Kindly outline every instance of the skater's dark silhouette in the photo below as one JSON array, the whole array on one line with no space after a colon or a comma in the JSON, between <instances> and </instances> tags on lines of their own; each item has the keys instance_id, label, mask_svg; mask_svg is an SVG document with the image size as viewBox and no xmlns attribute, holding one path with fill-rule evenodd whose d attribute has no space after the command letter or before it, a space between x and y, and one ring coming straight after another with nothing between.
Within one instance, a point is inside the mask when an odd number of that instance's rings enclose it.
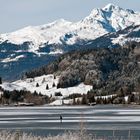
<instances>
[{"instance_id":1,"label":"skater's dark silhouette","mask_svg":"<svg viewBox=\"0 0 140 140\"><path fill-rule=\"evenodd\" d=\"M60 122L62 123L63 118L60 114Z\"/></svg>"}]
</instances>

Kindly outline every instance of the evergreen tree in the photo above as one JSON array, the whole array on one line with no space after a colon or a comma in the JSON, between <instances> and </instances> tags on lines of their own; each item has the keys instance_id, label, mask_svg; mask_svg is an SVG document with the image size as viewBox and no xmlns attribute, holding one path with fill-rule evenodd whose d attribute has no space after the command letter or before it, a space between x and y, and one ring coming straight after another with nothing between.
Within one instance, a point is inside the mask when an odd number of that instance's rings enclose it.
<instances>
[{"instance_id":1,"label":"evergreen tree","mask_svg":"<svg viewBox=\"0 0 140 140\"><path fill-rule=\"evenodd\" d=\"M48 83L46 86L46 90L50 89L49 88Z\"/></svg>"},{"instance_id":2,"label":"evergreen tree","mask_svg":"<svg viewBox=\"0 0 140 140\"><path fill-rule=\"evenodd\" d=\"M57 85L57 89L60 88L60 84L58 83Z\"/></svg>"},{"instance_id":3,"label":"evergreen tree","mask_svg":"<svg viewBox=\"0 0 140 140\"><path fill-rule=\"evenodd\" d=\"M39 84L37 82L36 87L39 87Z\"/></svg>"},{"instance_id":4,"label":"evergreen tree","mask_svg":"<svg viewBox=\"0 0 140 140\"><path fill-rule=\"evenodd\" d=\"M54 79L56 79L56 76L54 74Z\"/></svg>"},{"instance_id":5,"label":"evergreen tree","mask_svg":"<svg viewBox=\"0 0 140 140\"><path fill-rule=\"evenodd\" d=\"M132 94L128 96L128 103L129 105L132 101L133 103L135 99L134 98L134 94Z\"/></svg>"},{"instance_id":6,"label":"evergreen tree","mask_svg":"<svg viewBox=\"0 0 140 140\"><path fill-rule=\"evenodd\" d=\"M98 97L97 97L96 102L98 104L102 103L100 102L100 98Z\"/></svg>"},{"instance_id":7,"label":"evergreen tree","mask_svg":"<svg viewBox=\"0 0 140 140\"><path fill-rule=\"evenodd\" d=\"M43 96L41 92L39 92L39 96Z\"/></svg>"},{"instance_id":8,"label":"evergreen tree","mask_svg":"<svg viewBox=\"0 0 140 140\"><path fill-rule=\"evenodd\" d=\"M124 94L124 92L123 88L120 89L121 97L122 97L126 96Z\"/></svg>"},{"instance_id":9,"label":"evergreen tree","mask_svg":"<svg viewBox=\"0 0 140 140\"><path fill-rule=\"evenodd\" d=\"M105 97L103 100L103 104L107 104L107 99Z\"/></svg>"},{"instance_id":10,"label":"evergreen tree","mask_svg":"<svg viewBox=\"0 0 140 140\"><path fill-rule=\"evenodd\" d=\"M37 96L38 94L35 90L33 94L35 96Z\"/></svg>"},{"instance_id":11,"label":"evergreen tree","mask_svg":"<svg viewBox=\"0 0 140 140\"><path fill-rule=\"evenodd\" d=\"M54 82L53 83L52 87L55 87L56 86Z\"/></svg>"},{"instance_id":12,"label":"evergreen tree","mask_svg":"<svg viewBox=\"0 0 140 140\"><path fill-rule=\"evenodd\" d=\"M2 78L0 76L0 84L2 84Z\"/></svg>"},{"instance_id":13,"label":"evergreen tree","mask_svg":"<svg viewBox=\"0 0 140 140\"><path fill-rule=\"evenodd\" d=\"M88 103L87 98L88 97L84 94L82 98L81 104L82 103L83 104L87 104Z\"/></svg>"},{"instance_id":14,"label":"evergreen tree","mask_svg":"<svg viewBox=\"0 0 140 140\"><path fill-rule=\"evenodd\" d=\"M80 99L78 98L76 102L77 105L80 105L81 103Z\"/></svg>"},{"instance_id":15,"label":"evergreen tree","mask_svg":"<svg viewBox=\"0 0 140 140\"><path fill-rule=\"evenodd\" d=\"M73 99L73 105L77 104L76 103L76 101L74 97Z\"/></svg>"},{"instance_id":16,"label":"evergreen tree","mask_svg":"<svg viewBox=\"0 0 140 140\"><path fill-rule=\"evenodd\" d=\"M125 99L126 98L122 97L122 104L125 104Z\"/></svg>"},{"instance_id":17,"label":"evergreen tree","mask_svg":"<svg viewBox=\"0 0 140 140\"><path fill-rule=\"evenodd\" d=\"M95 102L95 98L93 94L89 99L90 104L91 103L94 103Z\"/></svg>"}]
</instances>

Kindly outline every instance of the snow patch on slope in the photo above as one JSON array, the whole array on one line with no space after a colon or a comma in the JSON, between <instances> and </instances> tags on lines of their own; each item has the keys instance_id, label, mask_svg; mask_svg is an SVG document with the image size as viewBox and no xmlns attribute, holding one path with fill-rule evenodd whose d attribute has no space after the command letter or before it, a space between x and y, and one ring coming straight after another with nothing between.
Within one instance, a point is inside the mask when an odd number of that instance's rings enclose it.
<instances>
[{"instance_id":1,"label":"snow patch on slope","mask_svg":"<svg viewBox=\"0 0 140 140\"><path fill-rule=\"evenodd\" d=\"M23 55L19 55L19 56L14 57L16 58L7 58L2 60L1 62L4 63L12 62L17 61L20 59L26 57Z\"/></svg>"},{"instance_id":2,"label":"snow patch on slope","mask_svg":"<svg viewBox=\"0 0 140 140\"><path fill-rule=\"evenodd\" d=\"M55 93L62 92L60 93L64 96L62 97L66 97L71 94L75 93L86 94L91 88L92 90L92 86L88 85L86 85L83 83L80 84L74 87L65 88L61 88L57 89L57 85L58 83L59 77L55 77L57 78L55 80L53 75L42 75L44 76L37 77L32 79L32 78L27 79L23 80L19 80L11 83L3 83L2 87L6 90L11 90L9 91L16 90L27 90L32 92L37 91L39 94L39 92L43 94L43 95L54 96L55 96ZM49 88L47 91L46 86L48 83ZM39 85L39 87L36 87L37 82ZM56 85L54 88L53 85L54 84Z\"/></svg>"}]
</instances>

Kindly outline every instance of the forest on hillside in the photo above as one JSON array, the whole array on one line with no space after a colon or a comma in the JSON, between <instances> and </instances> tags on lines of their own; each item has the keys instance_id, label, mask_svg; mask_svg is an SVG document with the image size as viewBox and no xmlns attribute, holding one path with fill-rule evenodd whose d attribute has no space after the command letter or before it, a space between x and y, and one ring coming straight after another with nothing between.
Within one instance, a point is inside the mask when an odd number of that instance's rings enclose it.
<instances>
[{"instance_id":1,"label":"forest on hillside","mask_svg":"<svg viewBox=\"0 0 140 140\"><path fill-rule=\"evenodd\" d=\"M59 75L60 77L59 82L57 86L57 88L65 88L74 86L82 82L83 82L88 85L92 85L94 90L90 91L96 93L96 95L109 95L113 93L120 93L120 91L124 91L125 93L130 92L137 92L139 91L140 81L140 67L139 63L140 59L140 53L139 46L138 42L137 44L130 42L130 43L122 47L112 48L98 48L90 50L76 51L62 55L60 58L46 66L44 66L38 69L25 73L25 77L27 78L31 78L45 74L50 74Z\"/></svg>"}]
</instances>

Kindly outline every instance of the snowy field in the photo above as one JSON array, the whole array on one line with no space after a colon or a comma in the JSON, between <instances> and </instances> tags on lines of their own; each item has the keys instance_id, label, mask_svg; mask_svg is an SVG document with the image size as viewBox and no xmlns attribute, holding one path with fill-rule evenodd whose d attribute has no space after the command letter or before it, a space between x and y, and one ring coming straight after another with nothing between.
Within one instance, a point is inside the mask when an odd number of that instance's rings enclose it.
<instances>
[{"instance_id":1,"label":"snowy field","mask_svg":"<svg viewBox=\"0 0 140 140\"><path fill-rule=\"evenodd\" d=\"M0 108L0 129L3 130L20 130L24 132L31 132L38 135L50 135L48 134L55 135L65 132L66 131L77 131L81 129L81 124L82 124L84 128L88 131L93 133L94 132L98 133L98 131L102 131L105 133L109 131L115 130L119 131L128 131L130 130L139 135L140 135L140 108L130 108L118 106L110 106L106 105L108 106L96 106L92 107L88 106L77 106L73 107L67 106L53 106L31 107L8 107ZM63 120L61 124L59 118L61 114L63 117Z\"/></svg>"},{"instance_id":2,"label":"snowy field","mask_svg":"<svg viewBox=\"0 0 140 140\"><path fill-rule=\"evenodd\" d=\"M2 84L2 87L6 90L12 91L15 90L24 90L31 91L33 93L35 91L44 95L51 96L55 98L57 100L53 103L50 104L53 105L62 105L62 99L64 97L66 97L70 95L75 93L82 94L87 94L88 91L92 89L92 86L88 85L83 84L85 83L81 83L78 85L73 87L65 88L61 88L57 89L57 85L59 80L59 76L58 75L55 79L54 77L55 76L51 74L49 75L44 75L39 77L24 79L25 80L20 80L10 83L6 82ZM72 101L70 100L63 100L65 104L71 104ZM59 98L55 96L55 93L60 93L63 95ZM48 89L46 89L46 87L48 84ZM38 85L38 86L35 85L39 84ZM54 84L55 86L52 85Z\"/></svg>"},{"instance_id":3,"label":"snowy field","mask_svg":"<svg viewBox=\"0 0 140 140\"><path fill-rule=\"evenodd\" d=\"M56 77L54 80L54 75L50 75L52 74L48 75L44 75L39 77L24 79L26 80L20 80L10 83L3 83L2 86L4 89L12 91L13 90L28 90L32 92L37 91L39 94L39 92L45 95L51 96L50 95L54 96L55 93L62 92L60 93L64 96L67 96L74 93L79 93L84 94L82 93L86 94L91 88L92 90L92 86L88 85L85 85L82 83L74 87L65 88L61 88L57 89L56 87L58 83L59 77ZM46 89L46 85L48 85L49 89ZM37 84L38 82L39 86L37 88ZM53 88L53 84L55 84L55 85Z\"/></svg>"}]
</instances>

